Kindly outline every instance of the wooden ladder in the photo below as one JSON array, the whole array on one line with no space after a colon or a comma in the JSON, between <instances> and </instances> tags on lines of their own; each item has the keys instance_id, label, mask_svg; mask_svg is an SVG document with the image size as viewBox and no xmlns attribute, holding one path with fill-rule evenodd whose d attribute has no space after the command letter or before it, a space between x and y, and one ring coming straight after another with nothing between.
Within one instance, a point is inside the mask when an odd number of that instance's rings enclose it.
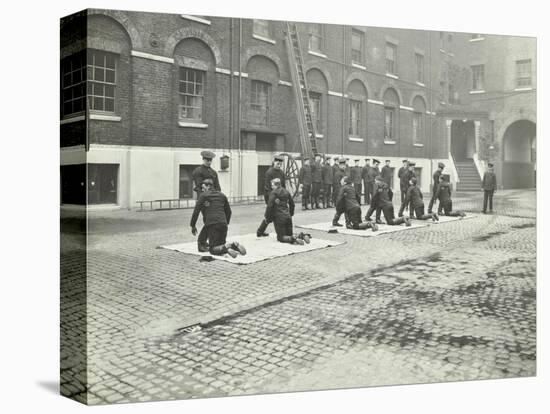
<instances>
[{"instance_id":1,"label":"wooden ladder","mask_svg":"<svg viewBox=\"0 0 550 414\"><path fill-rule=\"evenodd\" d=\"M309 91L303 65L303 59L299 37L296 24L287 22L287 48L289 61L291 68L291 74L294 92L299 118L300 139L302 150L302 156L308 156L313 157L317 152L317 147L316 138L317 134Z\"/></svg>"}]
</instances>

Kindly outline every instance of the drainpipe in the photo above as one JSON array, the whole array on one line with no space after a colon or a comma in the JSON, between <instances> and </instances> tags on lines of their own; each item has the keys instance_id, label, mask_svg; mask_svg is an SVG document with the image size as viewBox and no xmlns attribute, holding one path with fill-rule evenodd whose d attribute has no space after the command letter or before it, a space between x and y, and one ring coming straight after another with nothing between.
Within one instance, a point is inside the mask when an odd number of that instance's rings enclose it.
<instances>
[{"instance_id":1,"label":"drainpipe","mask_svg":"<svg viewBox=\"0 0 550 414\"><path fill-rule=\"evenodd\" d=\"M345 155L344 154L345 136L346 125L345 127L345 88L346 64L347 64L346 57L346 26L342 26L343 32L342 47L343 55L342 76L342 126L341 149L341 156Z\"/></svg>"},{"instance_id":2,"label":"drainpipe","mask_svg":"<svg viewBox=\"0 0 550 414\"><path fill-rule=\"evenodd\" d=\"M240 197L243 197L243 162L242 145L241 122L241 116L242 94L242 64L241 60L242 52L242 20L243 19L239 18L239 32L238 65L238 69L239 73L238 78L238 89L237 126L238 140L239 162L239 190L238 192Z\"/></svg>"},{"instance_id":3,"label":"drainpipe","mask_svg":"<svg viewBox=\"0 0 550 414\"><path fill-rule=\"evenodd\" d=\"M229 64L230 72L229 79L230 83L229 88L229 141L228 150L230 158L228 159L232 160L232 146L234 138L234 111L233 104L234 106L233 97L234 81L233 74L233 42L234 20L233 18L230 18L230 22L229 51ZM229 172L229 178L230 196L233 197L234 195L232 189L232 182L233 170L230 165Z\"/></svg>"},{"instance_id":4,"label":"drainpipe","mask_svg":"<svg viewBox=\"0 0 550 414\"><path fill-rule=\"evenodd\" d=\"M432 179L433 175L433 149L432 145L433 141L433 123L438 119L431 113L434 113L433 108L433 101L432 78L432 68L433 64L432 59L432 33L428 31L429 43L429 60L430 64L429 75L429 97L430 119L429 142L430 176L430 191L433 191L432 185L433 185Z\"/></svg>"}]
</instances>

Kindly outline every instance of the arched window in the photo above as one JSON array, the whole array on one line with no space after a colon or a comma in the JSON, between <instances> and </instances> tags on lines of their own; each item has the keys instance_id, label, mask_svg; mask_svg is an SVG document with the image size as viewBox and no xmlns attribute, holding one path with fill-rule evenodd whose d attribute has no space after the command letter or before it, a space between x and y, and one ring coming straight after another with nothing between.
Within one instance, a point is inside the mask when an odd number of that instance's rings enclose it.
<instances>
[{"instance_id":1,"label":"arched window","mask_svg":"<svg viewBox=\"0 0 550 414\"><path fill-rule=\"evenodd\" d=\"M389 143L393 143L397 141L398 137L398 118L399 98L395 90L390 88L385 91L383 99L384 105L384 141Z\"/></svg>"},{"instance_id":2,"label":"arched window","mask_svg":"<svg viewBox=\"0 0 550 414\"><path fill-rule=\"evenodd\" d=\"M413 102L413 111L412 128L413 144L423 144L425 137L425 119L426 107L423 98L417 96Z\"/></svg>"},{"instance_id":3,"label":"arched window","mask_svg":"<svg viewBox=\"0 0 550 414\"><path fill-rule=\"evenodd\" d=\"M356 79L348 85L347 93L349 98L348 107L349 118L348 119L348 131L349 137L353 137L358 138L363 137L366 133L366 111L367 91L365 86L360 80Z\"/></svg>"}]
</instances>

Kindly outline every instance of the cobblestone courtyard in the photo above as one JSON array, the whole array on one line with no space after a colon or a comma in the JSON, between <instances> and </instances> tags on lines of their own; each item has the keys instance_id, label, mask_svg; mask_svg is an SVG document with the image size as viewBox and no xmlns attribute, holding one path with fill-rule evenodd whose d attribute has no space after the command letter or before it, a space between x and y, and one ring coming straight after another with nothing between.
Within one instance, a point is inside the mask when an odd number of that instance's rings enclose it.
<instances>
[{"instance_id":1,"label":"cobblestone courtyard","mask_svg":"<svg viewBox=\"0 0 550 414\"><path fill-rule=\"evenodd\" d=\"M454 206L478 214L475 218L367 238L311 231L314 237L347 242L342 245L241 266L222 261L198 262L198 257L162 249L157 246L195 240L188 229L191 210L147 212L123 211L90 213L87 257L83 248L82 223L75 214L65 213L62 219L61 258L63 308L62 342L67 345L61 360L62 393L95 404L232 395L301 390L530 376L536 375L536 203L534 191L503 191L495 194L495 215L480 215L482 193L455 195ZM262 217L263 204L234 207L230 235L253 233ZM333 210L297 211L294 224L327 221L332 217ZM83 354L77 352L79 344L87 347L88 369L80 371ZM187 333L182 328L201 323L201 329ZM85 259L87 263L87 284L85 270L78 266ZM87 294L87 310L81 305Z\"/></svg>"}]
</instances>

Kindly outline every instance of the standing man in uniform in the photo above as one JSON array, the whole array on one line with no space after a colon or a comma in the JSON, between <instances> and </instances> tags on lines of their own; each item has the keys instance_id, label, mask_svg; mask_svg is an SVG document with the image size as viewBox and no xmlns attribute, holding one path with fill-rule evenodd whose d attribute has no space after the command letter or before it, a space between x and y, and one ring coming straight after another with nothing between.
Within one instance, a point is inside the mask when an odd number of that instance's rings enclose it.
<instances>
[{"instance_id":1,"label":"standing man in uniform","mask_svg":"<svg viewBox=\"0 0 550 414\"><path fill-rule=\"evenodd\" d=\"M349 158L345 158L345 172L346 176L350 176L351 170L351 168L349 164Z\"/></svg>"},{"instance_id":2,"label":"standing man in uniform","mask_svg":"<svg viewBox=\"0 0 550 414\"><path fill-rule=\"evenodd\" d=\"M408 170L408 160L405 159L401 162L403 163L401 168L399 169L398 173L398 177L400 181L400 186L401 202L402 204L405 198L408 186L408 182L407 179L406 174Z\"/></svg>"},{"instance_id":3,"label":"standing man in uniform","mask_svg":"<svg viewBox=\"0 0 550 414\"><path fill-rule=\"evenodd\" d=\"M192 175L195 184L194 191L197 193L197 201L203 191L203 187L202 185L205 179L211 179L212 183L213 189L217 191L221 191L217 173L212 167L211 169L212 159L216 156L213 152L205 150L201 152L203 164L193 170ZM204 225L200 232L197 240L199 253L208 251L207 227ZM203 221L205 221L205 214L203 211Z\"/></svg>"},{"instance_id":4,"label":"standing man in uniform","mask_svg":"<svg viewBox=\"0 0 550 414\"><path fill-rule=\"evenodd\" d=\"M345 171L345 158L340 158L338 162L339 167L334 176L333 186L334 202L334 207L338 207L337 206L338 197L340 193L342 184L342 179L346 176ZM338 223L339 218L343 211L339 211L338 208L332 224L334 226L343 226Z\"/></svg>"},{"instance_id":5,"label":"standing man in uniform","mask_svg":"<svg viewBox=\"0 0 550 414\"><path fill-rule=\"evenodd\" d=\"M488 163L488 170L484 174L482 182L482 189L484 192L484 198L482 214L486 214L487 210L487 204L489 204L489 212L493 214L493 195L497 188L497 183L496 176L494 172L492 163Z\"/></svg>"},{"instance_id":6,"label":"standing man in uniform","mask_svg":"<svg viewBox=\"0 0 550 414\"><path fill-rule=\"evenodd\" d=\"M334 171L333 166L330 165L331 157L326 155L325 162L322 168L323 192L323 208L327 208L331 207L332 187L333 187Z\"/></svg>"},{"instance_id":7,"label":"standing man in uniform","mask_svg":"<svg viewBox=\"0 0 550 414\"><path fill-rule=\"evenodd\" d=\"M271 181L276 178L280 179L281 187L286 188L286 177L284 172L282 169L283 157L278 155L274 157L273 165L266 171L264 178L264 198L266 205L268 202L271 191ZM265 237L269 235L266 231L269 223L264 217L257 230L257 237Z\"/></svg>"},{"instance_id":8,"label":"standing man in uniform","mask_svg":"<svg viewBox=\"0 0 550 414\"><path fill-rule=\"evenodd\" d=\"M351 168L350 173L351 182L352 182L356 192L359 198L359 204L361 204L362 188L362 169L359 165L360 160L359 159L355 159L354 161L355 165Z\"/></svg>"},{"instance_id":9,"label":"standing man in uniform","mask_svg":"<svg viewBox=\"0 0 550 414\"><path fill-rule=\"evenodd\" d=\"M428 208L428 214L432 212L433 206L433 205L436 200L437 187L440 181L440 177L442 173L445 166L442 162L438 162L438 169L434 172L433 177L432 176L433 180L432 196L429 203Z\"/></svg>"},{"instance_id":10,"label":"standing man in uniform","mask_svg":"<svg viewBox=\"0 0 550 414\"><path fill-rule=\"evenodd\" d=\"M312 178L312 172L311 167L309 164L309 157L305 156L303 160L303 165L299 172L299 183L302 188L302 210L309 210L308 205L310 201L311 194Z\"/></svg>"},{"instance_id":11,"label":"standing man in uniform","mask_svg":"<svg viewBox=\"0 0 550 414\"><path fill-rule=\"evenodd\" d=\"M374 184L375 178L381 174L381 173L378 166L379 166L380 162L379 160L373 158L372 162L373 160L372 166L369 171L368 174L369 187L370 195L371 202L372 202L372 198L374 194Z\"/></svg>"},{"instance_id":12,"label":"standing man in uniform","mask_svg":"<svg viewBox=\"0 0 550 414\"><path fill-rule=\"evenodd\" d=\"M335 177L336 173L340 170L339 163L340 158L336 156L334 158L334 162L332 166L333 173L332 192L332 206L334 206L338 195L336 190L339 186L339 185L336 181Z\"/></svg>"},{"instance_id":13,"label":"standing man in uniform","mask_svg":"<svg viewBox=\"0 0 550 414\"><path fill-rule=\"evenodd\" d=\"M371 201L370 195L369 176L368 174L371 167L370 164L370 160L371 159L367 158L365 160L365 164L362 168L362 177L364 185L364 196L365 204L369 205Z\"/></svg>"},{"instance_id":14,"label":"standing man in uniform","mask_svg":"<svg viewBox=\"0 0 550 414\"><path fill-rule=\"evenodd\" d=\"M321 194L322 182L323 182L322 177L322 166L321 159L322 157L320 153L315 154L315 159L313 165L311 166L312 178L311 202L312 208L318 209L320 208L319 203L319 199Z\"/></svg>"},{"instance_id":15,"label":"standing man in uniform","mask_svg":"<svg viewBox=\"0 0 550 414\"><path fill-rule=\"evenodd\" d=\"M391 188L392 178L393 174L392 169L390 166L390 160L386 160L384 166L381 171L382 180Z\"/></svg>"},{"instance_id":16,"label":"standing man in uniform","mask_svg":"<svg viewBox=\"0 0 550 414\"><path fill-rule=\"evenodd\" d=\"M227 198L221 191L214 189L214 181L210 178L205 178L202 183L203 190L197 201L190 221L191 231L193 235L197 235L196 223L200 212L203 212L205 219L205 228L210 245L208 251L213 255L223 255L227 253L234 258L239 254L246 255L246 250L244 246L236 242L230 243L226 243L227 232L232 212Z\"/></svg>"},{"instance_id":17,"label":"standing man in uniform","mask_svg":"<svg viewBox=\"0 0 550 414\"><path fill-rule=\"evenodd\" d=\"M411 178L416 178L416 175L414 170L416 165L414 161L409 161L408 164L408 168L404 176L406 179L405 196L405 198L409 187ZM408 203L410 204L405 206L405 207L409 212L410 218L414 217L414 211L411 205L411 203Z\"/></svg>"}]
</instances>

